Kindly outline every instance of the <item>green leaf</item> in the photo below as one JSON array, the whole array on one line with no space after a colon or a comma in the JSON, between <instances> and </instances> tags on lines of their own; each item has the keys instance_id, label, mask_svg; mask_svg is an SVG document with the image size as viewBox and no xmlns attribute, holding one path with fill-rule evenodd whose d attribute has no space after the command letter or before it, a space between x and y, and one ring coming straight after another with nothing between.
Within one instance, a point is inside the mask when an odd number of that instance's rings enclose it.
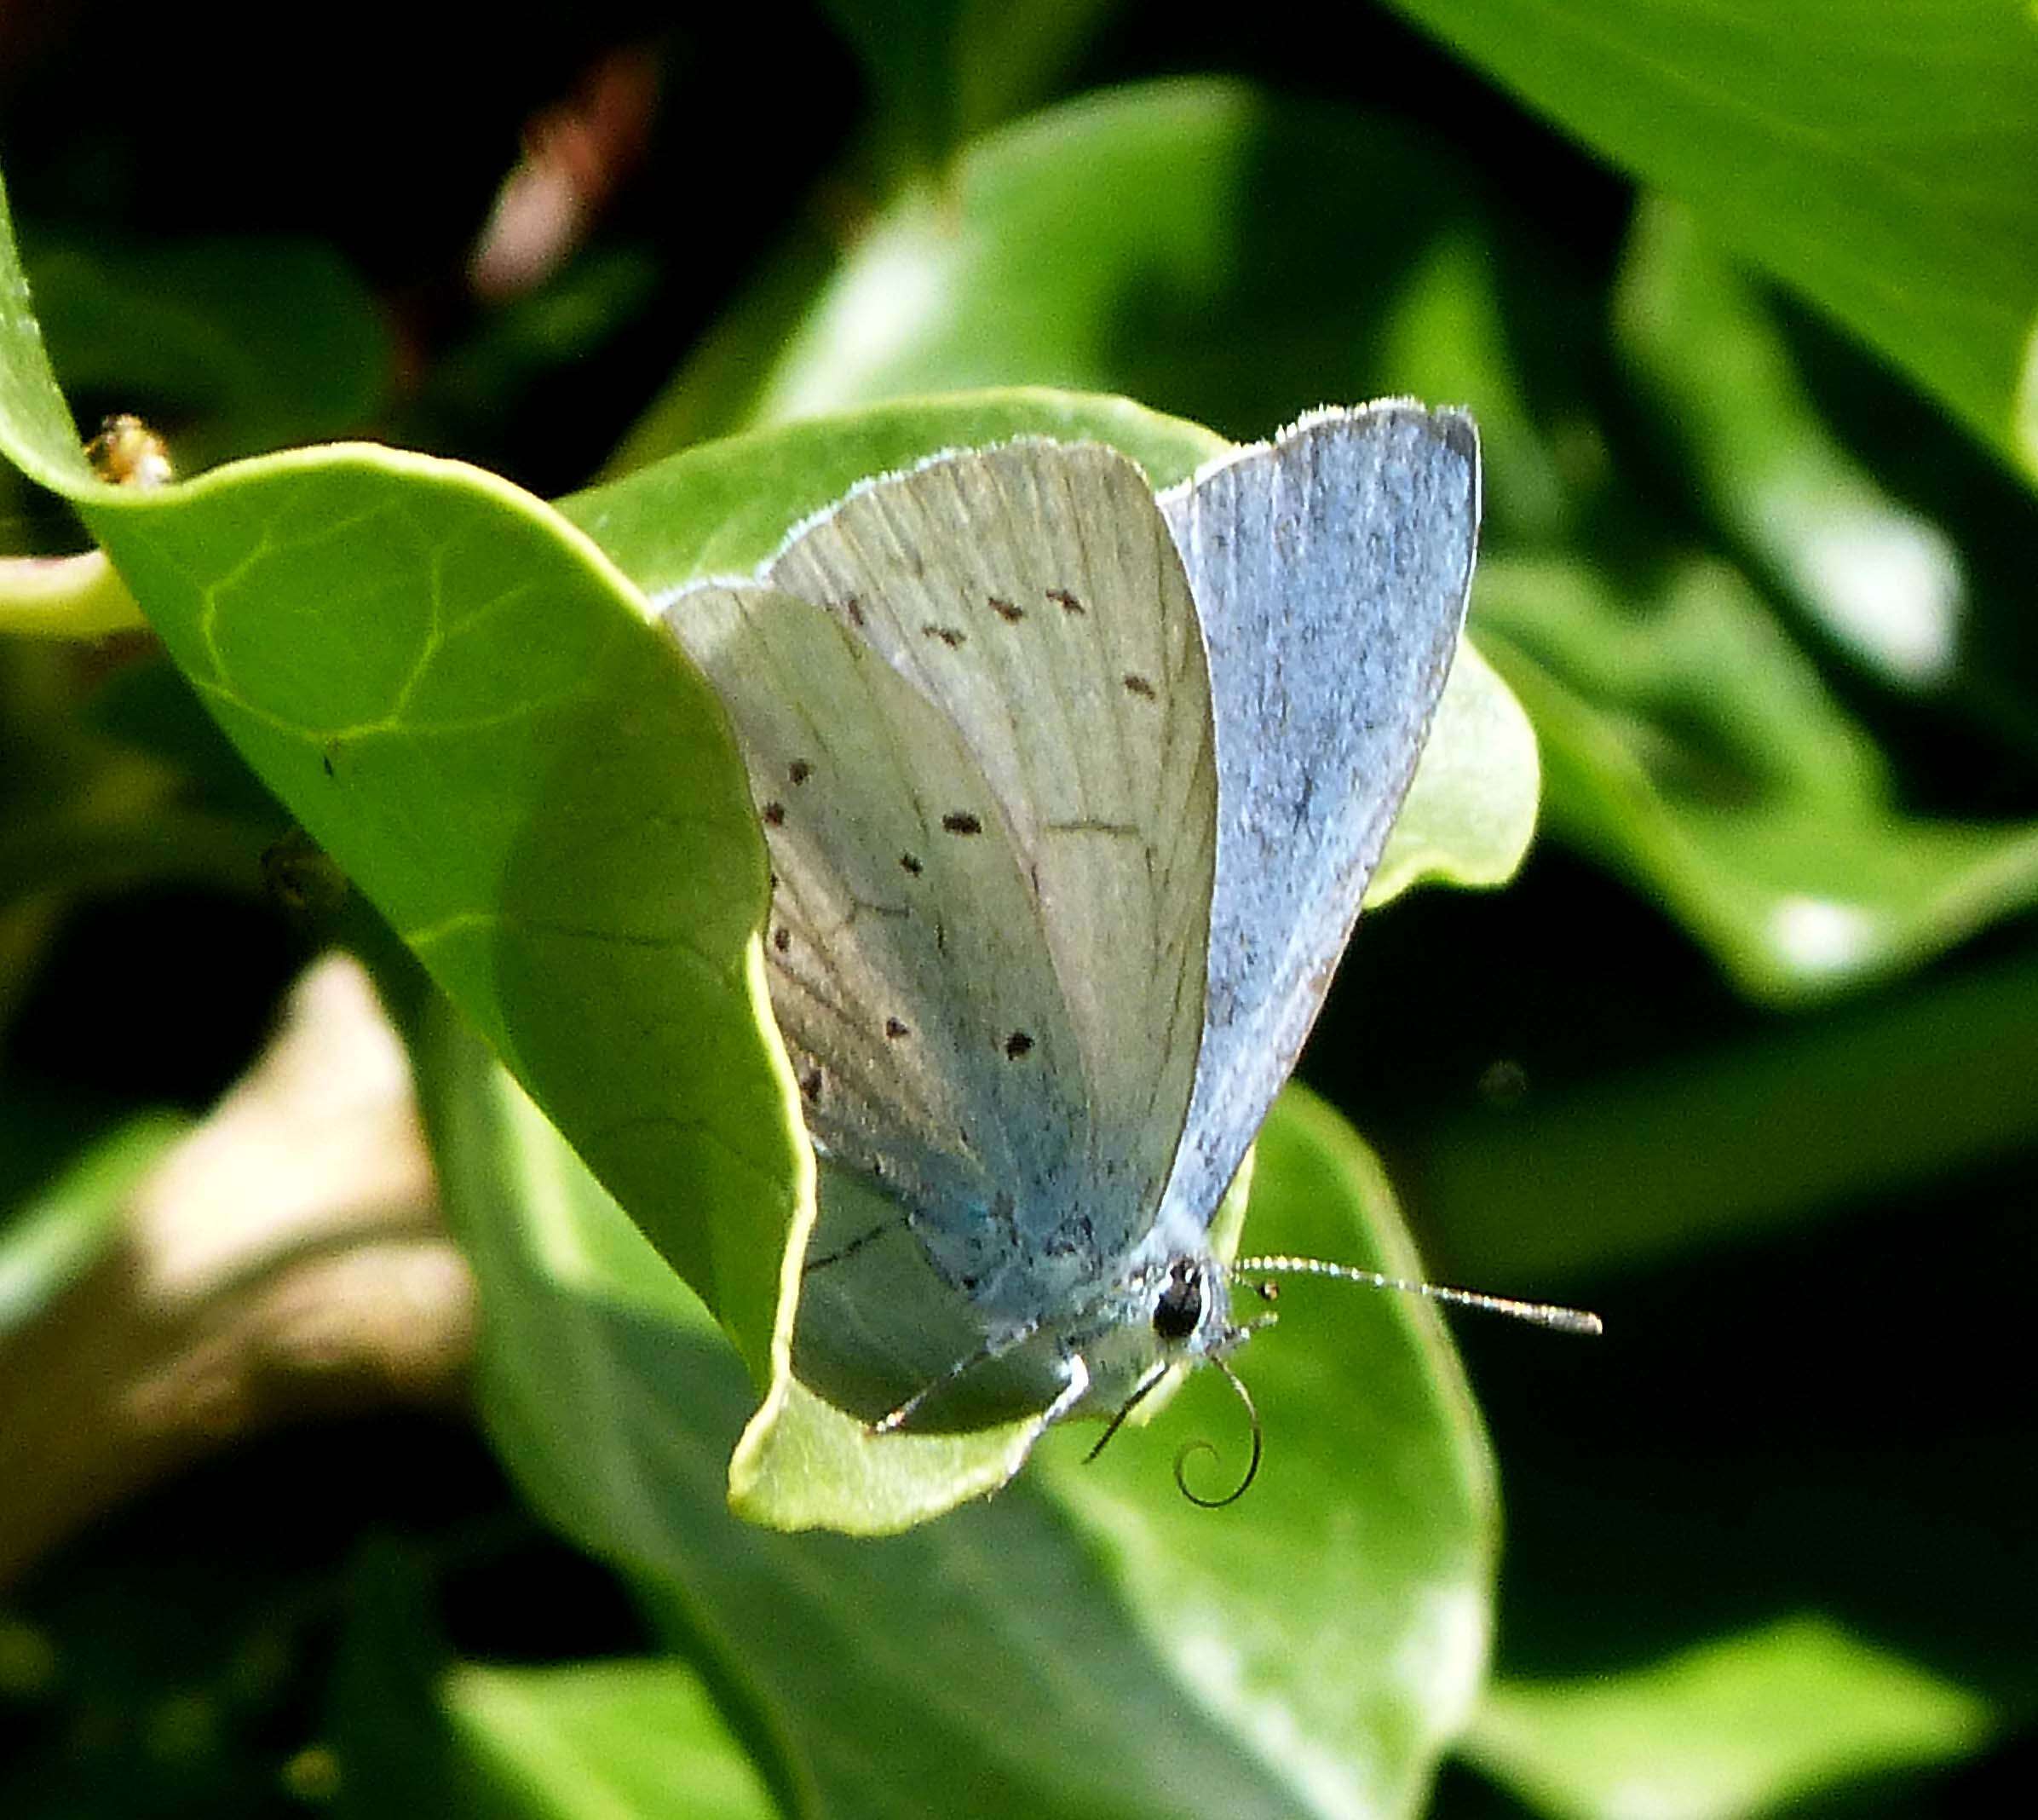
<instances>
[{"instance_id":1,"label":"green leaf","mask_svg":"<svg viewBox=\"0 0 2038 1820\"><path fill-rule=\"evenodd\" d=\"M1420 1163L1424 1215L1453 1257L1477 1259L1492 1281L1555 1286L1664 1262L1707 1247L1857 1211L1863 1201L1929 1185L2038 1143L2038 965L2018 959L1805 1017L1730 1044L1536 1096L1501 1119L1484 1112L1448 1120L1426 1134Z\"/></svg>"},{"instance_id":2,"label":"green leaf","mask_svg":"<svg viewBox=\"0 0 2038 1820\"><path fill-rule=\"evenodd\" d=\"M1832 0L1816 8L1767 6L1759 0L1590 0L1562 7L1542 0L1397 0L1398 7L1595 149L1690 206L1718 242L1805 294L1931 393L2028 474L2038 474L2038 366L2032 356L2038 309L2038 41L2021 9L1985 0Z\"/></svg>"},{"instance_id":3,"label":"green leaf","mask_svg":"<svg viewBox=\"0 0 2038 1820\"><path fill-rule=\"evenodd\" d=\"M60 495L113 491L95 474L52 371L13 239L11 220L0 194L0 442L9 459L28 477Z\"/></svg>"},{"instance_id":4,"label":"green leaf","mask_svg":"<svg viewBox=\"0 0 2038 1820\"><path fill-rule=\"evenodd\" d=\"M1033 100L1080 47L1115 0L826 0L826 10L854 46L868 74L877 102L878 131L908 171L937 168L959 142Z\"/></svg>"},{"instance_id":5,"label":"green leaf","mask_svg":"<svg viewBox=\"0 0 2038 1820\"><path fill-rule=\"evenodd\" d=\"M1920 820L1901 811L1882 756L1736 570L1713 559L1673 566L1652 601L1635 602L1580 562L1517 559L1483 563L1474 608L1483 645L1533 717L1542 740L1551 829L1658 894L1753 996L1784 1002L1807 999L1909 967L2006 913L2038 901L2038 823L1981 825Z\"/></svg>"},{"instance_id":6,"label":"green leaf","mask_svg":"<svg viewBox=\"0 0 2038 1820\"><path fill-rule=\"evenodd\" d=\"M1934 1765L1971 1754L1993 1730L1989 1708L1977 1696L1817 1615L1800 1616L1711 1641L1638 1669L1569 1679L1502 1681L1492 1687L1465 1747L1468 1758L1540 1812L1563 1820L1738 1820L1781 1811L1801 1796L1839 1784L1868 1786L1892 1772Z\"/></svg>"},{"instance_id":7,"label":"green leaf","mask_svg":"<svg viewBox=\"0 0 2038 1820\"><path fill-rule=\"evenodd\" d=\"M1271 100L1235 83L1201 80L1149 84L1081 99L1020 121L971 145L943 183L909 188L869 226L816 295L748 406L751 425L778 423L888 399L996 385L1043 384L1136 395L1244 438L1259 436L1310 406L1408 388L1413 377L1382 363L1383 332L1406 288L1418 283L1434 250L1471 218L1454 171L1392 128L1334 109Z\"/></svg>"},{"instance_id":8,"label":"green leaf","mask_svg":"<svg viewBox=\"0 0 2038 1820\"><path fill-rule=\"evenodd\" d=\"M661 1660L592 1663L538 1669L459 1665L443 1679L440 1693L458 1745L492 1798L486 1811L544 1820L611 1820L630 1814L682 1813L705 1820L767 1820L780 1812L694 1672L678 1661Z\"/></svg>"},{"instance_id":9,"label":"green leaf","mask_svg":"<svg viewBox=\"0 0 2038 1820\"><path fill-rule=\"evenodd\" d=\"M766 898L761 841L717 701L669 642L645 620L630 584L544 506L481 472L384 451L336 449L241 464L189 485L145 510L87 511L184 673L249 762L553 1110L683 1275L698 1284L756 1361L763 1358L778 1284L769 1257L794 1207L798 1140L784 1062L768 1036L756 931Z\"/></svg>"},{"instance_id":10,"label":"green leaf","mask_svg":"<svg viewBox=\"0 0 2038 1820\"><path fill-rule=\"evenodd\" d=\"M798 1202L806 1151L784 1057L769 1030L757 938L767 892L763 844L718 703L669 640L647 621L642 596L584 537L539 502L480 470L377 448L334 446L241 463L183 484L141 490L101 483L80 455L3 244L0 250L0 443L20 467L77 503L185 674L256 773L376 905L630 1205L669 1261L699 1287L763 1378L767 1369L782 1247Z\"/></svg>"},{"instance_id":11,"label":"green leaf","mask_svg":"<svg viewBox=\"0 0 2038 1820\"><path fill-rule=\"evenodd\" d=\"M378 415L386 400L394 364L389 333L373 294L329 246L266 238L259 240L190 240L152 246L39 242L27 251L27 277L54 362L72 389L175 423L174 454L180 469L193 469L229 456L261 452L282 442L308 442L358 431Z\"/></svg>"},{"instance_id":12,"label":"green leaf","mask_svg":"<svg viewBox=\"0 0 2038 1820\"><path fill-rule=\"evenodd\" d=\"M1503 885L1518 868L1535 830L1541 769L1534 730L1519 701L1468 638L1461 642L1421 759L1364 900L1368 909L1385 904L1419 881L1431 878L1469 887Z\"/></svg>"},{"instance_id":13,"label":"green leaf","mask_svg":"<svg viewBox=\"0 0 2038 1820\"><path fill-rule=\"evenodd\" d=\"M886 1536L945 1514L964 1500L999 1491L1019 1471L1043 1431L1039 1420L1030 1418L967 1433L896 1436L873 1442L861 1421L827 1403L794 1378L789 1362L777 1372L766 1398L738 1441L730 1460L728 1493L732 1510L750 1521L786 1531L825 1528L857 1535Z\"/></svg>"},{"instance_id":14,"label":"green leaf","mask_svg":"<svg viewBox=\"0 0 2038 1820\"><path fill-rule=\"evenodd\" d=\"M1215 1437L1219 1460L1183 1460L1198 1489L1237 1468L1243 1449L1242 1414L1216 1372L1196 1374L1163 1420L1123 1431L1093 1464L1083 1464L1079 1434L1042 1450L1043 1477L1095 1540L1151 1641L1207 1708L1277 1756L1293 1783L1326 1812L1409 1813L1419 1810L1434 1758L1465 1723L1484 1676L1498 1514L1491 1458L1458 1362L1435 1308L1414 1299L1299 1278L1282 1285L1282 1324L1236 1356L1265 1424L1265 1464L1241 1503L1214 1517L1173 1495L1167 1480L1184 1438ZM1259 1136L1242 1250L1325 1258L1418 1279L1423 1272L1379 1163L1333 1109L1303 1089L1290 1087Z\"/></svg>"},{"instance_id":15,"label":"green leaf","mask_svg":"<svg viewBox=\"0 0 2038 1820\"><path fill-rule=\"evenodd\" d=\"M1780 326L1756 287L1709 246L1687 210L1656 200L1638 212L1616 297L1616 321L1621 348L1686 463L1698 496L1725 531L1843 651L1891 685L1920 690L1946 683L1957 659L1968 602L1961 555L1944 529L1893 499L1839 442L1810 399Z\"/></svg>"},{"instance_id":16,"label":"green leaf","mask_svg":"<svg viewBox=\"0 0 2038 1820\"><path fill-rule=\"evenodd\" d=\"M559 510L589 535L655 602L699 579L746 576L776 553L788 533L804 519L838 501L860 479L908 466L942 449L982 446L1026 435L1107 442L1141 464L1157 489L1179 480L1228 448L1223 440L1200 424L1165 416L1125 399L1020 387L940 397L915 397L822 415L696 446L559 502Z\"/></svg>"},{"instance_id":17,"label":"green leaf","mask_svg":"<svg viewBox=\"0 0 2038 1820\"><path fill-rule=\"evenodd\" d=\"M676 1638L715 1656L756 1706L743 1731L780 1742L787 1778L832 1813L952 1812L991 1773L1033 1813L1410 1811L1439 1749L1471 1709L1483 1662L1494 1522L1490 1464L1452 1356L1428 1308L1382 1297L1357 1304L1297 1284L1287 1327L1256 1342L1243 1361L1267 1417L1269 1455L1258 1484L1235 1511L1198 1512L1176 1495L1167 1463L1183 1437L1219 1436L1229 1466L1242 1456L1242 1418L1214 1373L1190 1383L1176 1408L1143 1433L1127 1428L1093 1466L1079 1464L1089 1435L1052 1433L1033 1478L930 1527L881 1541L777 1534L737 1522L726 1508L723 1460L749 1410L746 1390L699 1308L470 1039L441 1021L419 1050L446 1192L482 1281L484 1406L504 1457L542 1509L584 1545L646 1577ZM1292 1094L1263 1135L1252 1225L1255 1242L1413 1268L1374 1164L1326 1109ZM965 1667L993 1636L1006 1668L993 1686Z\"/></svg>"},{"instance_id":18,"label":"green leaf","mask_svg":"<svg viewBox=\"0 0 2038 1820\"><path fill-rule=\"evenodd\" d=\"M727 1509L725 1461L750 1410L751 1391L698 1305L658 1263L612 1202L463 1032L443 1022L422 1046L422 1080L449 1201L483 1284L483 1406L504 1457L542 1510L584 1546L642 1575L677 1635L721 1662L720 1679L746 1690L754 1709L746 1730L778 1741L787 1778L832 1814L945 1813L993 1773L1035 1812L1166 1814L1202 1782L1229 1811L1269 1814L1289 1811L1268 1776L1191 1710L1126 1624L1112 1592L1049 1504L1024 1487L914 1534L879 1541L780 1534L740 1522ZM1001 1637L1015 1673L994 1691L964 1668L986 1636Z\"/></svg>"},{"instance_id":19,"label":"green leaf","mask_svg":"<svg viewBox=\"0 0 2038 1820\"><path fill-rule=\"evenodd\" d=\"M683 1814L713 1820L760 1820L780 1811L694 1670L679 1659L615 1661L530 1668L446 1662L445 1645L432 1627L433 1587L412 1556L384 1541L365 1546L350 1577L350 1604L331 1699L330 1743L313 1747L286 1772L296 1793L323 1784L343 1817L409 1813L505 1820L612 1820L622 1815Z\"/></svg>"}]
</instances>

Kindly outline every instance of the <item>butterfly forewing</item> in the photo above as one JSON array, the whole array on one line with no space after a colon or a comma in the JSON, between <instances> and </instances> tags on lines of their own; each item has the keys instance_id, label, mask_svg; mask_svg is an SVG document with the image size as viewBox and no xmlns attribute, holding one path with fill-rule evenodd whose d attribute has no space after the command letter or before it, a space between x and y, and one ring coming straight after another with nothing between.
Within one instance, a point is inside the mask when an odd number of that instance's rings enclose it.
<instances>
[{"instance_id":1,"label":"butterfly forewing","mask_svg":"<svg viewBox=\"0 0 2038 1820\"><path fill-rule=\"evenodd\" d=\"M1220 809L1206 1024L1188 1127L1167 1196L1167 1219L1206 1224L1292 1066L1316 1013L1408 785L1457 644L1470 587L1480 510L1477 432L1465 415L1392 403L1313 415L1269 445L1246 450L1161 498L1160 506L1181 551L1202 619L1215 700Z\"/></svg>"},{"instance_id":2,"label":"butterfly forewing","mask_svg":"<svg viewBox=\"0 0 2038 1820\"><path fill-rule=\"evenodd\" d=\"M767 573L771 585L829 605L963 734L1010 830L1028 889L1005 911L1049 955L1076 1042L1074 1056L1045 1053L1037 1032L1013 1020L1002 1041L1010 1066L1067 1071L1085 1110L1075 1184L1031 1158L1014 1178L1022 1240L1039 1258L1043 1311L1051 1313L1053 1280L1092 1280L1149 1228L1186 1116L1200 1034L1216 835L1216 783L1208 680L1194 603L1174 544L1138 468L1102 447L1024 441L949 457L859 491L795 541ZM971 996L995 994L996 979L955 968L947 989ZM1033 1128L1012 1135L1027 1152L1062 1143L1063 1132Z\"/></svg>"}]
</instances>

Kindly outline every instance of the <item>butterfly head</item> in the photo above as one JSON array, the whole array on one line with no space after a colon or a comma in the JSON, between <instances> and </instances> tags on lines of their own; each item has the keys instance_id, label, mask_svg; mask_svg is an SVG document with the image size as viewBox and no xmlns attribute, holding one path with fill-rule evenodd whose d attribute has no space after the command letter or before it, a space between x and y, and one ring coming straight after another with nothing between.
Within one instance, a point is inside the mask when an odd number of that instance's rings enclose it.
<instances>
[{"instance_id":1,"label":"butterfly head","mask_svg":"<svg viewBox=\"0 0 2038 1820\"><path fill-rule=\"evenodd\" d=\"M1209 1442L1189 1442L1176 1457L1176 1479L1184 1495L1205 1507L1219 1507L1241 1497L1258 1472L1262 1450L1262 1431L1249 1395L1225 1360L1231 1351L1275 1318L1271 1314L1241 1325L1231 1322L1227 1268L1205 1250L1178 1252L1160 1266L1141 1274L1131 1285L1136 1305L1149 1338L1141 1348L1147 1362L1086 1458L1096 1459L1137 1408L1181 1368L1209 1362L1218 1368L1246 1407L1252 1426L1252 1459L1238 1484L1223 1497L1206 1498L1190 1489L1183 1474L1189 1454L1211 1448ZM1137 1333L1137 1316L1127 1328Z\"/></svg>"},{"instance_id":2,"label":"butterfly head","mask_svg":"<svg viewBox=\"0 0 2038 1820\"><path fill-rule=\"evenodd\" d=\"M1263 1301L1276 1299L1279 1276L1310 1276L1402 1291L1432 1301L1501 1314L1557 1331L1596 1335L1603 1329L1598 1316L1557 1305L1528 1302L1401 1278L1316 1258L1271 1255L1220 1263L1206 1251L1182 1251L1136 1280L1153 1337L1149 1362L1086 1458L1095 1459L1137 1406L1177 1368L1202 1362L1215 1365L1244 1405L1251 1427L1251 1458L1235 1489L1218 1498L1206 1498L1190 1489L1184 1477L1184 1463L1193 1453L1213 1449L1208 1441L1189 1441L1176 1455L1177 1487L1193 1502L1211 1509L1234 1502L1252 1485L1262 1460L1263 1431L1251 1396L1228 1362L1228 1356L1253 1333L1277 1320L1271 1311L1241 1324L1230 1320L1229 1288L1234 1281L1248 1281Z\"/></svg>"},{"instance_id":3,"label":"butterfly head","mask_svg":"<svg viewBox=\"0 0 2038 1820\"><path fill-rule=\"evenodd\" d=\"M1221 1326L1223 1316L1222 1278L1214 1274L1205 1259L1196 1255L1183 1255L1172 1259L1154 1298L1149 1320L1156 1339L1165 1345L1178 1345L1195 1339L1206 1325L1206 1316L1216 1315Z\"/></svg>"},{"instance_id":4,"label":"butterfly head","mask_svg":"<svg viewBox=\"0 0 2038 1820\"><path fill-rule=\"evenodd\" d=\"M1152 1338L1145 1348L1147 1373L1223 1357L1273 1318L1269 1315L1240 1325L1232 1322L1229 1268L1206 1250L1180 1251L1137 1283L1136 1305Z\"/></svg>"}]
</instances>

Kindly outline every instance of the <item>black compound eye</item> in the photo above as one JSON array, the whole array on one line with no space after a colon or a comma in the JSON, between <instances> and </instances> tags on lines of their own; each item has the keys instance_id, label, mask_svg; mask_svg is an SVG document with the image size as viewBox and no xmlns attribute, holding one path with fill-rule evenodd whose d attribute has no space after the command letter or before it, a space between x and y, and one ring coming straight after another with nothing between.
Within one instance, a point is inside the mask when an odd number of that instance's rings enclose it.
<instances>
[{"instance_id":1,"label":"black compound eye","mask_svg":"<svg viewBox=\"0 0 2038 1820\"><path fill-rule=\"evenodd\" d=\"M1168 1281L1156 1300L1151 1322L1158 1338L1170 1342L1186 1339L1196 1331L1203 1312L1203 1293L1200 1268L1189 1258L1178 1258L1171 1265Z\"/></svg>"}]
</instances>

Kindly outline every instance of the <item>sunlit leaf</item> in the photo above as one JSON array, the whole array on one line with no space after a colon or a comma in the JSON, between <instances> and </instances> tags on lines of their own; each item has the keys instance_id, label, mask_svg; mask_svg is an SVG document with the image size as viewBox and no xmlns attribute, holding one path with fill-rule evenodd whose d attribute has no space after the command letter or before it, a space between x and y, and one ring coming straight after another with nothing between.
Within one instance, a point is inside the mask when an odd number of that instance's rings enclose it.
<instances>
[{"instance_id":1,"label":"sunlit leaf","mask_svg":"<svg viewBox=\"0 0 2038 1820\"><path fill-rule=\"evenodd\" d=\"M1968 1692L1822 1618L1807 1615L1714 1640L1638 1670L1571 1679L1503 1680L1490 1689L1466 1746L1468 1758L1552 1820L1744 1820L1786 1809L1806 1793L1953 1760L1972 1753L1992 1729L1989 1706Z\"/></svg>"},{"instance_id":2,"label":"sunlit leaf","mask_svg":"<svg viewBox=\"0 0 2038 1820\"><path fill-rule=\"evenodd\" d=\"M253 459L183 483L143 490L101 482L79 452L18 282L7 282L0 319L0 441L20 467L76 502L185 675L252 769L366 896L561 1120L676 1267L698 1284L763 1376L803 1144L783 1057L764 1020L756 935L767 890L762 842L718 704L671 642L648 623L640 595L590 543L539 502L480 470L377 448L339 446Z\"/></svg>"},{"instance_id":3,"label":"sunlit leaf","mask_svg":"<svg viewBox=\"0 0 2038 1820\"><path fill-rule=\"evenodd\" d=\"M2038 40L2026 11L1984 0L1831 0L1817 7L1776 7L1757 0L1396 0L1396 4L1557 122L1645 181L1690 204L1720 244L1799 290L1937 397L2028 473L2038 473L2038 380L2032 352L2038 314L2038 190L2026 178L2038 164Z\"/></svg>"},{"instance_id":4,"label":"sunlit leaf","mask_svg":"<svg viewBox=\"0 0 2038 1820\"><path fill-rule=\"evenodd\" d=\"M756 1770L738 1746L697 1675L676 1660L591 1663L536 1669L462 1664L445 1677L439 1690L455 1740L491 1795L490 1811L540 1820L609 1820L624 1814L682 1813L707 1820L766 1820L780 1812Z\"/></svg>"},{"instance_id":5,"label":"sunlit leaf","mask_svg":"<svg viewBox=\"0 0 2038 1820\"><path fill-rule=\"evenodd\" d=\"M1672 569L1653 599L1632 602L1581 562L1516 560L1482 564L1475 603L1481 637L1541 733L1550 829L1634 878L1700 936L1750 994L1778 1000L1809 998L1907 968L2001 915L2038 901L2038 824L1966 824L1909 816L1897 804L1885 759L1738 573L1720 561L1695 560Z\"/></svg>"},{"instance_id":6,"label":"sunlit leaf","mask_svg":"<svg viewBox=\"0 0 2038 1820\"><path fill-rule=\"evenodd\" d=\"M872 225L816 295L746 408L750 424L775 423L897 397L994 385L1043 384L1134 395L1246 440L1325 401L1354 401L1409 383L1382 363L1383 331L1405 288L1419 282L1425 259L1471 212L1448 166L1390 127L1332 108L1278 102L1235 83L1183 80L1088 97L1022 120L972 145L942 182L908 190Z\"/></svg>"},{"instance_id":7,"label":"sunlit leaf","mask_svg":"<svg viewBox=\"0 0 2038 1820\"><path fill-rule=\"evenodd\" d=\"M1707 245L1685 211L1658 201L1639 214L1616 304L1622 348L1652 398L1665 430L1688 459L1701 496L1723 524L1841 648L1891 683L1914 689L1945 684L1956 664L1968 602L1960 554L1943 529L1891 498L1838 443L1807 396L1778 325L1753 285Z\"/></svg>"},{"instance_id":8,"label":"sunlit leaf","mask_svg":"<svg viewBox=\"0 0 2038 1820\"><path fill-rule=\"evenodd\" d=\"M1393 1300L1295 1294L1288 1323L1244 1356L1269 1429L1263 1482L1233 1511L1200 1512L1177 1497L1167 1463L1183 1438L1210 1434L1238 1458L1241 1419L1213 1373L1143 1433L1127 1429L1095 1466L1079 1464L1087 1433L1053 1435L1037 1480L889 1541L777 1535L734 1520L725 1504L724 1461L750 1410L746 1387L699 1310L534 1112L466 1038L444 1026L423 1052L446 1188L483 1282L485 1397L504 1454L542 1508L586 1546L650 1577L687 1634L739 1654L766 1733L786 1740L798 1776L828 1789L831 1811L939 1811L980 1761L1004 1763L1033 1812L1167 1811L1195 1796L1243 1812L1408 1809L1474 1699L1483 1656L1494 1523L1490 1469L1459 1379L1429 1310ZM1252 1241L1410 1266L1377 1171L1336 1118L1305 1098L1287 1103L1262 1140ZM983 1635L1004 1636L1007 1664L1029 1672L976 1697L964 1664Z\"/></svg>"},{"instance_id":9,"label":"sunlit leaf","mask_svg":"<svg viewBox=\"0 0 2038 1820\"><path fill-rule=\"evenodd\" d=\"M1481 1685L1489 1627L1488 1588L1499 1528L1492 1466L1468 1391L1436 1310L1411 1298L1298 1278L1282 1286L1281 1323L1235 1357L1265 1423L1266 1463L1243 1500L1213 1517L1175 1495L1166 1483L1184 1442L1209 1438L1218 1457L1183 1461L1199 1486L1235 1469L1244 1451L1243 1414L1215 1372L1197 1373L1160 1420L1122 1432L1094 1463L1083 1464L1080 1433L1043 1452L1044 1477L1100 1546L1154 1645L1206 1705L1259 1746L1322 1811L1406 1813L1419 1808L1434 1755L1463 1725ZM1241 1249L1324 1257L1409 1277L1423 1274L1380 1165L1336 1113L1304 1090L1291 1088L1260 1135Z\"/></svg>"}]
</instances>

